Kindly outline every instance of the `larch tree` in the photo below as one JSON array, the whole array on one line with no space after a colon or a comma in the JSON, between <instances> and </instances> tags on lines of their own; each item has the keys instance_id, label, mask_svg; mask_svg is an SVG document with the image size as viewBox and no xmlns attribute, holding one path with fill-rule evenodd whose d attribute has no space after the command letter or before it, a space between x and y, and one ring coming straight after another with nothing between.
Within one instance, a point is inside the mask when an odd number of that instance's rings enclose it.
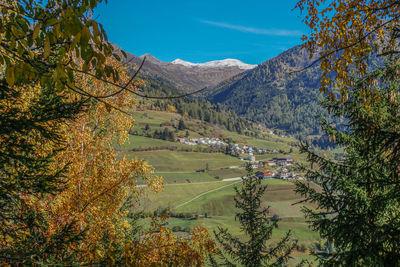
<instances>
[{"instance_id":1,"label":"larch tree","mask_svg":"<svg viewBox=\"0 0 400 267\"><path fill-rule=\"evenodd\" d=\"M385 54L385 50L380 48L393 45L395 39L392 34L400 22L400 1L394 0L299 0L296 6L302 13L304 22L310 29L311 33L303 36L304 45L315 60L312 64L319 64L323 73L321 79L321 91L328 93L330 101L347 100L347 91L353 84L354 78L361 78L366 73L371 54ZM332 87L340 88L340 97L334 94ZM367 102L370 98L364 96L363 100L367 106L374 104ZM368 90L364 90L364 95L368 94Z\"/></svg>"},{"instance_id":2,"label":"larch tree","mask_svg":"<svg viewBox=\"0 0 400 267\"><path fill-rule=\"evenodd\" d=\"M84 92L76 85L76 74L88 72L89 69L95 69L94 78L118 82L118 74L111 66L106 64L106 59L113 55L112 45L107 42L105 33L101 26L91 19L90 13L99 1L64 1L52 0L46 1L0 0L0 66L2 74L0 78L0 252L0 261L30 264L41 262L46 256L54 253L80 238L80 233L74 231L72 224L67 224L49 237L44 234L48 228L45 218L45 214L34 208L32 202L60 191L62 187L62 181L67 165L60 165L53 169L54 158L66 145L61 125L86 109L89 100L94 98L90 92ZM82 96L75 101L70 101L69 94L72 90ZM78 62L82 62L82 68L78 68Z\"/></svg>"}]
</instances>

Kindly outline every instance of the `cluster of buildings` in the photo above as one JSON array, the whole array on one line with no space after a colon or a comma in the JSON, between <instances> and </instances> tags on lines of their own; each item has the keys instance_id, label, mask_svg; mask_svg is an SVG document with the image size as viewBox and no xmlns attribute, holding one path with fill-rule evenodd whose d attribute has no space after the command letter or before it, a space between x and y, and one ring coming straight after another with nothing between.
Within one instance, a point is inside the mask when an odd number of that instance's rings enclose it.
<instances>
[{"instance_id":1,"label":"cluster of buildings","mask_svg":"<svg viewBox=\"0 0 400 267\"><path fill-rule=\"evenodd\" d=\"M248 154L259 153L257 154L274 153L278 153L278 151L276 150L271 150L260 148L254 148L250 146L240 144L234 144L234 145L230 147L230 154L235 154L239 155Z\"/></svg>"},{"instance_id":2,"label":"cluster of buildings","mask_svg":"<svg viewBox=\"0 0 400 267\"><path fill-rule=\"evenodd\" d=\"M283 157L281 158L274 158L270 161L261 161L259 162L263 164L263 167L268 166L289 166L293 164L294 163L293 158L289 157Z\"/></svg>"},{"instance_id":3,"label":"cluster of buildings","mask_svg":"<svg viewBox=\"0 0 400 267\"><path fill-rule=\"evenodd\" d=\"M264 170L263 171L259 171L255 174L257 177L266 179L267 178L274 178L283 179L296 178L297 174L293 171L290 171L285 167L290 166L294 163L292 158L290 157L287 157L283 158L273 158L272 160L268 161L259 161L258 164L258 168L263 168ZM272 166L278 166L280 167L275 170L270 170L267 168Z\"/></svg>"},{"instance_id":4,"label":"cluster of buildings","mask_svg":"<svg viewBox=\"0 0 400 267\"><path fill-rule=\"evenodd\" d=\"M288 169L284 168L283 168L278 171L267 170L255 172L257 173L255 174L257 177L266 179L270 178L285 179L296 178L297 176L297 174L293 171L288 171Z\"/></svg>"},{"instance_id":5,"label":"cluster of buildings","mask_svg":"<svg viewBox=\"0 0 400 267\"><path fill-rule=\"evenodd\" d=\"M204 145L221 147L223 146L227 146L228 144L221 140L217 138L192 138L188 139L182 138L178 138L177 141L183 144L190 145Z\"/></svg>"}]
</instances>

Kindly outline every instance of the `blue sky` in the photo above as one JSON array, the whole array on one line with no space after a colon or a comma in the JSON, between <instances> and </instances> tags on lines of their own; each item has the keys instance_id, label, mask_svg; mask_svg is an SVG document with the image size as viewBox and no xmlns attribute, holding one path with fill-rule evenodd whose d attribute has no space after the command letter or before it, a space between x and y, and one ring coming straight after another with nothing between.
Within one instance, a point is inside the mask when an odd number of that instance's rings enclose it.
<instances>
[{"instance_id":1,"label":"blue sky","mask_svg":"<svg viewBox=\"0 0 400 267\"><path fill-rule=\"evenodd\" d=\"M250 64L258 64L277 55L287 49L301 43L301 35L308 31L301 21L299 10L292 10L297 0L168 0L109 0L107 4L101 4L95 11L95 17L105 28L110 41L117 44L125 50L138 56L149 53L161 60L167 62L179 58L183 60L194 62L203 62L228 58L235 58Z\"/></svg>"}]
</instances>

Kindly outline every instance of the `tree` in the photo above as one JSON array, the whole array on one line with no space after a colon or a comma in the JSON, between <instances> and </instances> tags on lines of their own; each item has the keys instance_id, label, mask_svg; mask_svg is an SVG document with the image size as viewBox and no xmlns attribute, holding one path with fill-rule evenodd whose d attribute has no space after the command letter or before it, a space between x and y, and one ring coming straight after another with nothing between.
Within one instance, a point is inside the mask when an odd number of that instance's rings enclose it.
<instances>
[{"instance_id":1,"label":"tree","mask_svg":"<svg viewBox=\"0 0 400 267\"><path fill-rule=\"evenodd\" d=\"M246 166L247 176L242 179L242 188L235 187L236 194L235 199L235 206L240 210L236 213L236 217L239 221L241 227L241 231L246 235L246 240L243 241L229 233L228 229L218 228L218 231L214 231L215 237L219 245L218 254L224 262L225 266L235 266L239 264L250 267L263 266L280 266L287 262L290 254L297 242L291 241L290 231L276 244L266 243L271 237L273 229L277 227L277 219L273 221L268 218L269 208L261 208L261 198L268 187L261 184L261 179L256 178L253 174L253 170L250 165ZM211 265L217 266L214 256L210 256Z\"/></svg>"},{"instance_id":2,"label":"tree","mask_svg":"<svg viewBox=\"0 0 400 267\"><path fill-rule=\"evenodd\" d=\"M49 226L46 232L51 232L67 223L74 222L73 227L77 232L84 232L79 241L69 245L70 253L75 255L74 260L81 263L92 264L105 260L112 255L117 256L117 250L129 239L130 227L127 216L128 210L135 208L134 203L124 208L124 203L133 195L136 199L142 195L135 187L136 181L140 179L147 183L152 190L156 192L162 187L162 179L158 177L151 177L152 168L144 162L136 159L127 160L125 156L121 156L114 147L115 142L121 145L127 140L128 134L127 130L132 126L132 116L112 109L102 103L92 102L87 111L79 113L76 119L72 120L67 124L60 125L68 146L54 157L55 165L69 165L61 181L64 189L53 196L49 196L34 203L37 210L43 209L43 213L48 213L46 219ZM83 88L90 84L97 95L106 94L110 87L104 83L86 75L79 75L76 82ZM111 104L129 110L134 108L136 102L129 92L122 92L109 100ZM114 61L113 68L119 71L121 81L128 81L127 70ZM61 263L64 252L60 254L56 253L51 256ZM70 98L77 98L75 94L71 92Z\"/></svg>"},{"instance_id":3,"label":"tree","mask_svg":"<svg viewBox=\"0 0 400 267\"><path fill-rule=\"evenodd\" d=\"M362 78L357 80L349 93L349 97L343 104L326 101L325 106L332 111L334 116L347 118L347 129L340 130L332 126L324 119L322 125L327 135L340 146L345 148L344 158L336 160L322 156L314 152L307 145L303 145L301 151L306 152L311 165L317 165L316 168L308 169L304 168L307 172L306 176L309 183L298 182L296 190L318 206L316 210L303 208L312 228L320 233L321 237L327 240L330 249L317 252L323 266L400 266L400 211L399 176L400 149L398 141L400 137L399 130L400 121L399 114L400 102L398 73L400 72L400 62L399 57L390 56L384 66L376 67ZM365 101L376 103L369 107L364 106ZM370 90L368 95L363 95L364 90ZM320 189L316 188L312 183L318 184Z\"/></svg>"},{"instance_id":4,"label":"tree","mask_svg":"<svg viewBox=\"0 0 400 267\"><path fill-rule=\"evenodd\" d=\"M347 91L352 85L354 77L362 77L366 73L369 62L368 57L369 53L381 53L385 51L380 50L383 44L391 44L394 40L392 33L392 29L397 28L400 22L399 11L400 13L400 2L395 0L299 0L296 6L301 12L305 11L306 15L303 21L311 29L311 35L302 37L306 42L304 46L308 49L311 54L309 57L316 56L314 63L320 62L320 67L323 72L321 83L321 91L330 92L329 97L331 101L336 101L336 95L329 89L336 88L340 88L341 98L342 102L347 99ZM367 99L361 99L363 102Z\"/></svg>"},{"instance_id":5,"label":"tree","mask_svg":"<svg viewBox=\"0 0 400 267\"><path fill-rule=\"evenodd\" d=\"M184 119L180 119L178 125L178 130L185 130L186 128L186 126L183 120Z\"/></svg>"},{"instance_id":6,"label":"tree","mask_svg":"<svg viewBox=\"0 0 400 267\"><path fill-rule=\"evenodd\" d=\"M77 75L85 74L108 83L118 83L118 72L105 62L111 56L119 58L113 51L100 24L91 19L90 13L100 0L88 1L75 0L69 1L52 0L46 1L33 1L1 0L0 33L0 62L1 66L0 89L0 212L0 261L6 263L32 265L51 259L51 255L62 252L72 243L80 239L83 233L75 231L74 222L66 223L48 234L47 213L35 208L33 202L44 199L63 190L63 179L69 164L54 165L54 157L68 145L62 130L62 124L75 118L88 107L93 99L106 103L107 96L96 96L92 94L90 86L85 89L76 84ZM81 96L76 99L70 97L71 91ZM71 255L64 254L63 258L67 261ZM127 84L126 90L131 86Z\"/></svg>"},{"instance_id":7,"label":"tree","mask_svg":"<svg viewBox=\"0 0 400 267\"><path fill-rule=\"evenodd\" d=\"M162 227L159 221L153 220L152 226L154 229L149 233L142 236L140 241L138 240L131 242L125 246L125 249L122 260L118 263L128 266L203 266L207 254L214 253L214 244L211 240L208 232L205 228L197 227L191 232L191 239L179 238L173 234L172 230Z\"/></svg>"}]
</instances>

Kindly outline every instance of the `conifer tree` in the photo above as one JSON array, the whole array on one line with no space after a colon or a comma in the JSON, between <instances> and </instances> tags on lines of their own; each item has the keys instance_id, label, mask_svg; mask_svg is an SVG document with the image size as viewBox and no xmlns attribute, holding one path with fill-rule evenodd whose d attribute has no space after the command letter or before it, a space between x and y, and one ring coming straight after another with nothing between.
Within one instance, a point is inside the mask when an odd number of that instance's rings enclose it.
<instances>
[{"instance_id":1,"label":"conifer tree","mask_svg":"<svg viewBox=\"0 0 400 267\"><path fill-rule=\"evenodd\" d=\"M182 130L186 129L186 126L183 120L184 119L180 119L178 125L178 130Z\"/></svg>"},{"instance_id":2,"label":"conifer tree","mask_svg":"<svg viewBox=\"0 0 400 267\"><path fill-rule=\"evenodd\" d=\"M318 168L305 169L307 178L310 183L298 182L296 190L319 207L315 210L303 208L304 212L312 227L316 231L332 245L333 249L317 253L323 266L400 266L400 179L399 175L400 149L400 134L399 130L400 120L399 112L400 108L399 82L398 75L400 71L399 57L390 56L382 67L377 67L357 81L349 93L348 100L343 103L328 102L324 104L336 117L343 117L347 119L346 130L340 130L336 127L331 126L326 120L321 121L323 128L328 136L338 145L345 148L344 157L336 161L316 153L307 145L303 145L302 151L308 153L308 160ZM318 184L320 189L315 188L312 183Z\"/></svg>"},{"instance_id":3,"label":"conifer tree","mask_svg":"<svg viewBox=\"0 0 400 267\"><path fill-rule=\"evenodd\" d=\"M226 266L235 266L238 264L248 267L267 266L280 266L286 263L290 256L291 251L295 248L296 242L292 241L290 231L276 244L266 243L272 236L273 229L277 227L278 220L271 221L269 217L269 207L265 208L261 207L261 199L268 187L261 184L261 179L256 178L253 174L253 170L250 165L246 165L247 175L242 180L242 184L241 188L235 187L236 195L234 199L235 205L239 210L236 214L236 218L239 221L241 230L245 235L246 239L242 240L234 236L226 229L219 227L218 231L214 231L215 237L220 247L218 251L218 255ZM209 260L213 266L220 266L212 255Z\"/></svg>"}]
</instances>

